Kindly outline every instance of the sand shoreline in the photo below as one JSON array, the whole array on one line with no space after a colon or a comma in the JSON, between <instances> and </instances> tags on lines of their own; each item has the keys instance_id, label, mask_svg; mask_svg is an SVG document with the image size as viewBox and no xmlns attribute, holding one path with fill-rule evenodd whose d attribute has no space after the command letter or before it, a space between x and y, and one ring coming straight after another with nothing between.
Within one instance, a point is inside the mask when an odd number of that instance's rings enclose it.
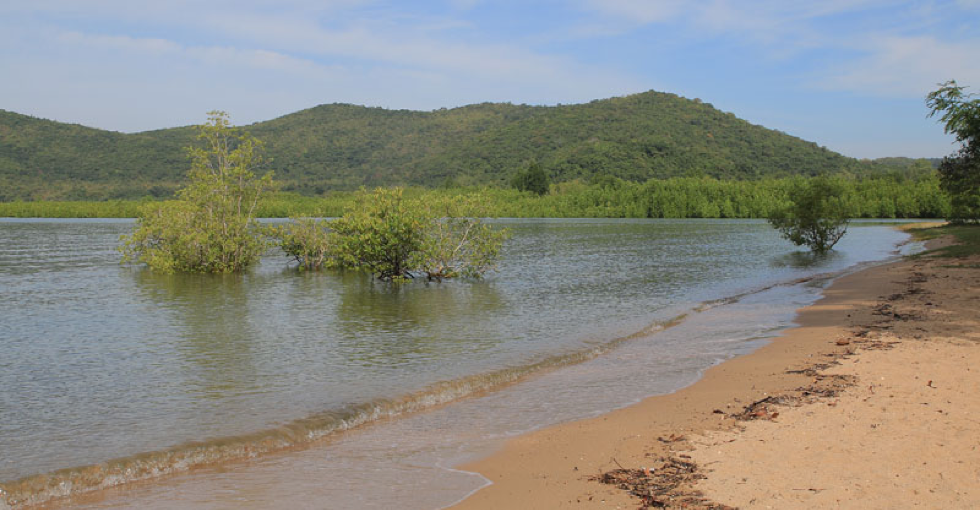
<instances>
[{"instance_id":1,"label":"sand shoreline","mask_svg":"<svg viewBox=\"0 0 980 510\"><path fill-rule=\"evenodd\" d=\"M648 479L650 471L670 472L671 462L700 463L701 467L669 494L669 498L713 508L711 500L746 507L752 506L712 486L714 482L732 480L734 475L724 474L720 466L734 456L745 457L745 452L705 457L701 453L744 442L725 434L745 428L746 421L735 416L748 404L777 395L787 395L802 387L823 391L808 368L840 359L882 343L879 335L855 338L855 325L869 322L884 297L909 291L916 264L905 261L867 268L837 279L820 301L801 311L798 328L790 329L783 337L752 353L725 362L708 370L699 382L672 394L650 398L636 405L589 420L568 423L511 439L502 452L459 469L483 473L492 485L475 492L452 508L561 508L567 506L636 508L642 501L619 487L635 474ZM760 423L779 424L792 412L788 409L763 407ZM824 497L831 497L824 488L809 484ZM752 478L766 480L771 474L753 474ZM763 467L774 464L772 460L755 462ZM775 444L775 437L766 436L765 441ZM603 476L614 485L599 483ZM746 484L740 481L735 489L745 489ZM837 345L840 339L850 339L844 344ZM743 463L735 462L736 473ZM708 493L703 497L697 495L698 490ZM789 368L801 373L786 373Z\"/></svg>"},{"instance_id":2,"label":"sand shoreline","mask_svg":"<svg viewBox=\"0 0 980 510\"><path fill-rule=\"evenodd\" d=\"M977 422L962 412L944 427L930 428L906 419L925 407L918 396L880 382L868 382L869 374L888 373L901 380L912 359L924 358L926 349L934 359L959 358L975 360L980 344L972 335L976 299L980 299L979 271L974 264L948 267L949 259L937 261L923 258L874 267L837 279L818 302L801 310L795 328L752 353L712 367L692 386L592 419L563 424L514 438L499 453L459 468L480 473L493 483L451 508L458 509L517 508L635 508L645 503L629 491L646 495L655 484L647 473L672 473L682 483L658 497L669 504L684 502L697 508L724 508L728 505L749 508L827 507L882 508L907 506L910 498L926 507L967 507L980 501L980 455L969 442ZM957 460L955 476L948 465L944 477L972 481L972 487L938 492L927 484L914 465L901 474L907 490L899 491L871 476L854 487L855 470L881 471L881 459L940 454L920 447L930 439L918 434L947 434L950 426L961 443L954 448L973 453ZM957 372L955 378L946 373L947 389L957 395L972 393L964 409L977 405L978 370L969 372L969 362L946 368ZM827 433L819 424L839 420L832 441L845 456L808 458L811 446L818 450L820 435L797 437L805 424ZM890 396L886 406L867 408L868 395L877 385ZM865 428L893 440L869 446ZM738 476L751 464L757 469L752 476ZM878 433L880 423L889 423L889 434ZM863 426L850 435L848 425L860 422ZM918 390L934 391L922 381ZM953 441L947 440L941 450L946 453ZM747 412L747 405L766 400ZM801 466L803 474L792 470L793 465ZM851 478L834 479L841 472ZM864 405L859 416L854 406Z\"/></svg>"}]
</instances>

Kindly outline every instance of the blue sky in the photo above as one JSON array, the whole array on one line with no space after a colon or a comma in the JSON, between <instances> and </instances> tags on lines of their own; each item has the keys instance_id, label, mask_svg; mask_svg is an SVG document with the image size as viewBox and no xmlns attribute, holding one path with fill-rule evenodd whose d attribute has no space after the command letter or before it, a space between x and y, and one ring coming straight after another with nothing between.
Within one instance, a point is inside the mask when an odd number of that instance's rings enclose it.
<instances>
[{"instance_id":1,"label":"blue sky","mask_svg":"<svg viewBox=\"0 0 980 510\"><path fill-rule=\"evenodd\" d=\"M980 0L911 1L669 0L453 0L407 1L340 0L213 0L207 2L118 0L0 0L0 108L40 117L127 132L202 123L208 110L225 109L239 125L265 120L319 104L336 102L425 110L487 101L538 104L575 103L655 89L704 100L754 123L793 134L853 157L938 157L954 151L952 140L927 113L923 97L949 78L980 90Z\"/></svg>"}]
</instances>

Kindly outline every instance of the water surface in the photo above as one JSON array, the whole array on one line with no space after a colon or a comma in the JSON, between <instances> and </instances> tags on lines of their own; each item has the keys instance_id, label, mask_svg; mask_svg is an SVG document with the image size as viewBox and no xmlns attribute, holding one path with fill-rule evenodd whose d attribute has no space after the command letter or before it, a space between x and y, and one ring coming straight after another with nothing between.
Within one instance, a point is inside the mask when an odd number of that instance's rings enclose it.
<instances>
[{"instance_id":1,"label":"water surface","mask_svg":"<svg viewBox=\"0 0 980 510\"><path fill-rule=\"evenodd\" d=\"M798 251L760 220L500 220L496 223L513 231L497 272L482 281L415 282L394 286L354 272L299 273L281 255L272 252L245 275L158 275L118 264L118 236L131 230L132 222L115 220L0 220L0 452L0 481L202 442L279 430L312 437L377 415L377 410L412 411L500 385L547 367L581 362L613 345L620 345L610 353L484 397L376 428L384 435L411 426L415 431L366 440L346 451L343 440L283 460L296 468L310 456L321 471L371 465L363 459L402 455L398 461L437 471L480 452L498 438L554 422L590 415L689 383L708 365L745 350L790 322L794 310L820 293L814 285L771 286L887 258L907 236L881 223L857 223L831 255L818 258ZM657 325L700 308L704 302L755 293L691 317L680 326L657 334ZM460 474L460 482L445 490L449 496L480 481ZM409 507L445 504L448 496ZM391 440L422 442L393 449ZM488 442L462 440L472 433ZM280 465L267 473L292 472ZM452 438L453 446L432 446Z\"/></svg>"}]
</instances>

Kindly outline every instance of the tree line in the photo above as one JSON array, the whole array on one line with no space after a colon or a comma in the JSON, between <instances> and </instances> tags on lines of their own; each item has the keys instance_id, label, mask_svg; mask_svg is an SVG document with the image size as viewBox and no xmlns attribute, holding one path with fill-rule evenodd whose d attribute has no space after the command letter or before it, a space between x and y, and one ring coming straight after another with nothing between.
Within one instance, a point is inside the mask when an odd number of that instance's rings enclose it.
<instances>
[{"instance_id":1,"label":"tree line","mask_svg":"<svg viewBox=\"0 0 980 510\"><path fill-rule=\"evenodd\" d=\"M492 268L506 234L483 222L486 216L670 218L731 218L764 217L788 240L817 252L827 252L843 236L851 217L906 217L943 216L957 222L978 222L980 211L977 133L980 126L980 101L950 81L926 98L933 115L941 113L947 131L955 134L962 147L958 153L943 160L937 173L899 173L858 180L840 175L747 181L687 177L648 180L642 184L607 174L594 175L588 184L579 179L552 185L536 160L512 178L513 189L489 188L466 190L449 185L407 197L401 188L354 192L339 219L330 222L296 214L290 224L264 228L257 223L262 199L276 188L270 171L260 178L255 173L263 164L262 141L231 127L225 112L210 112L208 121L197 129L203 146L186 148L191 160L188 183L177 192L177 200L144 203L137 208L137 227L119 246L125 261L142 263L157 271L239 272L255 262L270 245L280 246L303 269L342 268L367 270L382 279L399 280L424 275L429 278L478 277Z\"/></svg>"},{"instance_id":2,"label":"tree line","mask_svg":"<svg viewBox=\"0 0 980 510\"><path fill-rule=\"evenodd\" d=\"M482 196L485 202L485 213L487 217L598 218L765 218L787 202L791 188L814 178L801 177L747 181L722 180L708 177L683 177L651 180L641 183L601 176L590 181L576 180L552 185L543 193L500 187L403 188L406 196L422 200L453 197ZM913 178L898 174L869 177L832 177L848 200L855 218L946 218L951 208L949 195L941 188L938 174L932 172ZM145 200L0 202L0 217L32 217L137 218L140 206L157 201ZM256 216L262 218L285 218L298 216L339 217L356 198L357 192L332 192L320 197L311 197L288 192L274 191L265 195L256 208Z\"/></svg>"},{"instance_id":3,"label":"tree line","mask_svg":"<svg viewBox=\"0 0 980 510\"><path fill-rule=\"evenodd\" d=\"M709 177L721 180L749 180L830 174L873 175L909 166L905 160L859 161L782 132L755 125L703 102L654 91L582 104L549 107L490 103L429 112L382 109L340 104L324 105L247 126L250 132L265 143L265 153L275 171L280 190L308 196L320 196L331 191L354 191L360 187L397 186L436 188L449 181L462 186L506 187L516 173L534 160L551 182L590 181L599 174L637 183L680 177ZM126 134L43 120L0 110L0 202L20 200L108 200L174 197L185 181L186 159L183 148L194 142L194 128L185 127Z\"/></svg>"}]
</instances>

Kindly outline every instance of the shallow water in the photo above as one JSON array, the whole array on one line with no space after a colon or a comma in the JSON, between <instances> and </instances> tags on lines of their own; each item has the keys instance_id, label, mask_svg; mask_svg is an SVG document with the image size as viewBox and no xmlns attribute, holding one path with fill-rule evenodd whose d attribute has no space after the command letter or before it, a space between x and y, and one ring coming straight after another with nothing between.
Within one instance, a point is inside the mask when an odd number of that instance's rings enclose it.
<instances>
[{"instance_id":1,"label":"shallow water","mask_svg":"<svg viewBox=\"0 0 980 510\"><path fill-rule=\"evenodd\" d=\"M815 301L827 280L817 280L805 284L777 287L693 314L675 326L658 333L638 337L601 357L546 373L498 391L339 436L333 440L302 451L264 457L252 461L175 477L153 484L111 491L90 499L76 499L77 508L205 509L212 510L283 508L401 508L411 510L435 509L450 505L487 483L480 475L457 470L453 467L493 452L506 438L551 424L589 417L639 401L646 396L671 392L695 381L703 370L720 361L758 347L769 336L790 324L797 308ZM700 345L695 352L689 348L693 339Z\"/></svg>"},{"instance_id":2,"label":"shallow water","mask_svg":"<svg viewBox=\"0 0 980 510\"><path fill-rule=\"evenodd\" d=\"M0 342L5 354L0 360L0 481L198 442L274 436L298 443L371 418L421 409L550 369L521 384L339 437L304 451L270 456L226 470L206 470L99 502L106 506L174 505L225 508L290 500L288 494L320 494L316 507L382 506L396 502L409 509L444 506L484 482L476 476L443 469L493 448L501 438L551 423L588 416L688 384L708 365L746 350L791 321L795 309L819 295L817 283L779 286L691 315L677 326L654 334L658 324L695 309L704 302L751 292L816 274L838 272L859 263L886 259L906 236L883 224L855 224L832 256L817 259L797 252L761 221L674 220L529 220L497 222L513 231L498 272L485 280L391 285L351 273L296 273L283 257L270 254L253 272L229 276L160 276L118 265L114 247L132 223L115 221L0 221ZM429 484L413 504L391 489ZM168 484L180 484L181 500L159 499ZM361 477L365 489L351 492L345 483L323 483ZM631 339L599 357L593 356L627 336Z\"/></svg>"}]
</instances>

